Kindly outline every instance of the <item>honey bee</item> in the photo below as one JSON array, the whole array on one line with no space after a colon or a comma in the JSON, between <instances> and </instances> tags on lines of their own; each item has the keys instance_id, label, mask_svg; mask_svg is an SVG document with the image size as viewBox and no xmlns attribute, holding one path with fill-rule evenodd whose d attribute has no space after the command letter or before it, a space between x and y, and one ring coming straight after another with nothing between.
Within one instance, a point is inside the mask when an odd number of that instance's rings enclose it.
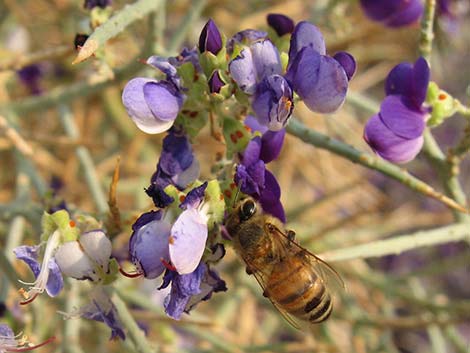
<instances>
[{"instance_id":1,"label":"honey bee","mask_svg":"<svg viewBox=\"0 0 470 353\"><path fill-rule=\"evenodd\" d=\"M311 323L319 323L324 321L330 316L333 307L330 289L333 282L344 288L342 280L334 269L325 262L295 242L295 232L284 229L283 225L277 218L262 212L261 206L251 198L246 198L238 203L225 222L226 229L232 237L235 250L245 263L247 273L254 275L263 290L263 295L268 298L290 324L300 329L299 319Z\"/></svg>"}]
</instances>

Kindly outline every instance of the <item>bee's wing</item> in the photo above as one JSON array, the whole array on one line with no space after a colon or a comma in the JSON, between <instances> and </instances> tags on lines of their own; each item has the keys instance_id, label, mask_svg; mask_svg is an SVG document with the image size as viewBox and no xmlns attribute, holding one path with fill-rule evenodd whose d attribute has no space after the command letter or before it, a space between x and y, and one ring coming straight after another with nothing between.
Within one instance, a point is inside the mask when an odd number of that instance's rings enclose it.
<instances>
[{"instance_id":1,"label":"bee's wing","mask_svg":"<svg viewBox=\"0 0 470 353\"><path fill-rule=\"evenodd\" d=\"M283 309L271 298L267 294L266 288L266 284L265 286L267 274L260 269L255 267L244 257L243 258L244 261L250 269L253 275L262 289L263 291L263 295L269 299L272 304L280 313L287 322L295 328L300 330L300 325L298 320Z\"/></svg>"},{"instance_id":2,"label":"bee's wing","mask_svg":"<svg viewBox=\"0 0 470 353\"><path fill-rule=\"evenodd\" d=\"M269 232L274 239L278 239L280 245L286 253L290 251L286 247L293 246L297 250L304 255L303 259L310 264L317 274L329 288L333 289L338 288L345 289L345 284L341 277L333 267L323 260L291 239L290 239L288 235L272 223L267 222L265 226L267 232Z\"/></svg>"}]
</instances>

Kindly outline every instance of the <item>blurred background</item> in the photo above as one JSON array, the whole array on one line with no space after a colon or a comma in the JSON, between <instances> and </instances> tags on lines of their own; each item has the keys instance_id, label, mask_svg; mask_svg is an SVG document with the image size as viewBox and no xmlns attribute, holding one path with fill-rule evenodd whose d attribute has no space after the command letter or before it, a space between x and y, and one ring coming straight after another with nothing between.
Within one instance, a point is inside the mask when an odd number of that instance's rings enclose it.
<instances>
[{"instance_id":1,"label":"blurred background","mask_svg":"<svg viewBox=\"0 0 470 353\"><path fill-rule=\"evenodd\" d=\"M419 24L399 29L386 28L365 18L357 1L224 1L167 1L163 11L135 23L107 43L97 55L78 65L71 64L76 54L74 43L77 34L91 34L90 13L79 0L1 0L0 5L0 112L8 111L8 122L20 135L13 137L3 121L0 126L0 246L11 257L10 249L20 244L38 243L41 215L44 209L64 200L71 209L98 215L103 212L103 202L89 191L98 187L106 198L118 155L121 159L117 198L125 229L113 239L115 254L126 254L131 225L139 214L154 207L144 191L155 168L164 135L147 135L136 128L121 103L121 91L128 79L145 75L147 68L136 59L145 59L149 54L176 55L183 46L193 47L206 20L212 17L227 38L245 28L267 29L267 13L283 13L295 21L308 20L317 25L325 36L328 54L345 49L356 58L359 68L347 94L366 96L379 102L384 97L383 80L396 63L416 60ZM166 318L162 308L163 293L156 290L161 281L119 279L116 286L125 294L128 305L152 342L165 352L470 352L470 248L465 242L419 249L370 261L356 260L333 264L346 283L346 290L337 292L334 312L328 321L303 333L291 328L264 297L254 278L249 278L231 248L217 267L229 290L200 304L179 322ZM313 252L317 253L453 223L452 213L442 204L412 191L394 180L304 143L289 134L280 157L268 167L279 179L289 228L296 231L301 243ZM110 341L108 327L88 320L65 320L55 312L78 307L87 288L87 283L68 284L66 293L54 300L44 296L26 308L17 306L18 296L5 278L0 281L0 320L26 332L34 342L55 334L57 342L41 349L45 352L118 352L135 350L130 342ZM432 63L432 80L468 105L470 21L462 4L454 17L443 14L437 18ZM370 151L362 138L364 124L371 114L353 101L348 101L338 113L328 116L312 113L299 103L294 115L311 128L348 143L361 150ZM195 139L193 147L202 168L201 179L211 179L211 168L224 145L212 138L208 127ZM433 131L444 151L460 139L467 124L463 118L455 117ZM426 160L420 157L405 167L411 173L442 191L439 179ZM470 191L470 163L463 161L460 177L466 194ZM80 336L67 337L67 321L79 326ZM14 265L25 279L29 276L27 268L14 261ZM129 2L114 0L111 9L118 11Z\"/></svg>"}]
</instances>

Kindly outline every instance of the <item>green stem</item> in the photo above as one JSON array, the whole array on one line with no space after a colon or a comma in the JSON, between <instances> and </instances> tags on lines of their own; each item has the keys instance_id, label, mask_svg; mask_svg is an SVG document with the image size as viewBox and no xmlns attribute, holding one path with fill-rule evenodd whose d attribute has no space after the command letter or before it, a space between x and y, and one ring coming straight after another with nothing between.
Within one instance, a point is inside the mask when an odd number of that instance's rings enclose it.
<instances>
[{"instance_id":1,"label":"green stem","mask_svg":"<svg viewBox=\"0 0 470 353\"><path fill-rule=\"evenodd\" d=\"M131 340L134 342L137 352L142 353L156 353L157 350L151 348L149 343L146 338L144 333L138 325L128 309L126 303L115 293L113 296L112 300L115 306L122 324L127 329L127 333Z\"/></svg>"},{"instance_id":2,"label":"green stem","mask_svg":"<svg viewBox=\"0 0 470 353\"><path fill-rule=\"evenodd\" d=\"M434 33L433 29L435 13L436 4L436 0L426 0L425 5L424 12L421 24L419 48L420 55L424 57L429 64L431 61L432 44L434 37Z\"/></svg>"},{"instance_id":3,"label":"green stem","mask_svg":"<svg viewBox=\"0 0 470 353\"><path fill-rule=\"evenodd\" d=\"M416 248L436 245L465 240L470 240L470 230L467 224L458 223L430 230L416 232L411 234L399 236L389 239L376 241L351 247L330 251L318 256L330 262L337 261L343 261L362 258L366 258L381 257L392 254L397 255L403 252L411 250Z\"/></svg>"},{"instance_id":4,"label":"green stem","mask_svg":"<svg viewBox=\"0 0 470 353\"><path fill-rule=\"evenodd\" d=\"M128 26L134 22L141 19L149 14L149 13L157 11L162 4L164 0L139 0L132 4L124 6L123 8L104 23L95 29L95 30L89 37L74 60L73 64L79 63L85 60L95 53L105 42L119 34Z\"/></svg>"},{"instance_id":5,"label":"green stem","mask_svg":"<svg viewBox=\"0 0 470 353\"><path fill-rule=\"evenodd\" d=\"M93 160L89 151L86 147L80 145L76 147L76 154L82 166L89 189L99 212L103 214L109 210L106 196L100 184L93 161ZM61 121L67 136L75 140L79 140L79 132L71 112L64 104L59 107L59 113Z\"/></svg>"},{"instance_id":6,"label":"green stem","mask_svg":"<svg viewBox=\"0 0 470 353\"><path fill-rule=\"evenodd\" d=\"M433 167L438 172L445 189L447 195L452 198L458 203L466 207L467 203L466 196L458 179L458 160L448 160L440 148L430 131L427 128L424 133L424 140L423 151ZM421 25L419 52L427 61L430 66L431 64L432 43L434 38L433 28L436 4L436 0L426 0L424 13ZM466 221L470 221L469 215L458 212L454 212L454 216L456 220L461 222Z\"/></svg>"},{"instance_id":7,"label":"green stem","mask_svg":"<svg viewBox=\"0 0 470 353\"><path fill-rule=\"evenodd\" d=\"M448 197L436 191L429 185L413 176L403 169L389 162L367 153L362 152L349 145L310 129L297 120L292 118L286 128L287 132L301 139L302 141L320 148L328 150L353 162L364 166L370 169L376 170L396 180L414 190L432 198L437 199L451 208L463 212L467 212L466 208Z\"/></svg>"}]
</instances>

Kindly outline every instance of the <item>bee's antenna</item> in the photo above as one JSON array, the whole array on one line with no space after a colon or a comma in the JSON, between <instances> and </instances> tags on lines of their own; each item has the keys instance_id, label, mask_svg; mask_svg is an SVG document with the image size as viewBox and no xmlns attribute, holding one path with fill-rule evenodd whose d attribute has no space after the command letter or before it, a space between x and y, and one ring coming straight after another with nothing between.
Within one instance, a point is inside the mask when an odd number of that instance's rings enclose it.
<instances>
[{"instance_id":1,"label":"bee's antenna","mask_svg":"<svg viewBox=\"0 0 470 353\"><path fill-rule=\"evenodd\" d=\"M234 208L239 196L242 182L242 180L240 180L238 184L236 192L232 206L232 208Z\"/></svg>"}]
</instances>

